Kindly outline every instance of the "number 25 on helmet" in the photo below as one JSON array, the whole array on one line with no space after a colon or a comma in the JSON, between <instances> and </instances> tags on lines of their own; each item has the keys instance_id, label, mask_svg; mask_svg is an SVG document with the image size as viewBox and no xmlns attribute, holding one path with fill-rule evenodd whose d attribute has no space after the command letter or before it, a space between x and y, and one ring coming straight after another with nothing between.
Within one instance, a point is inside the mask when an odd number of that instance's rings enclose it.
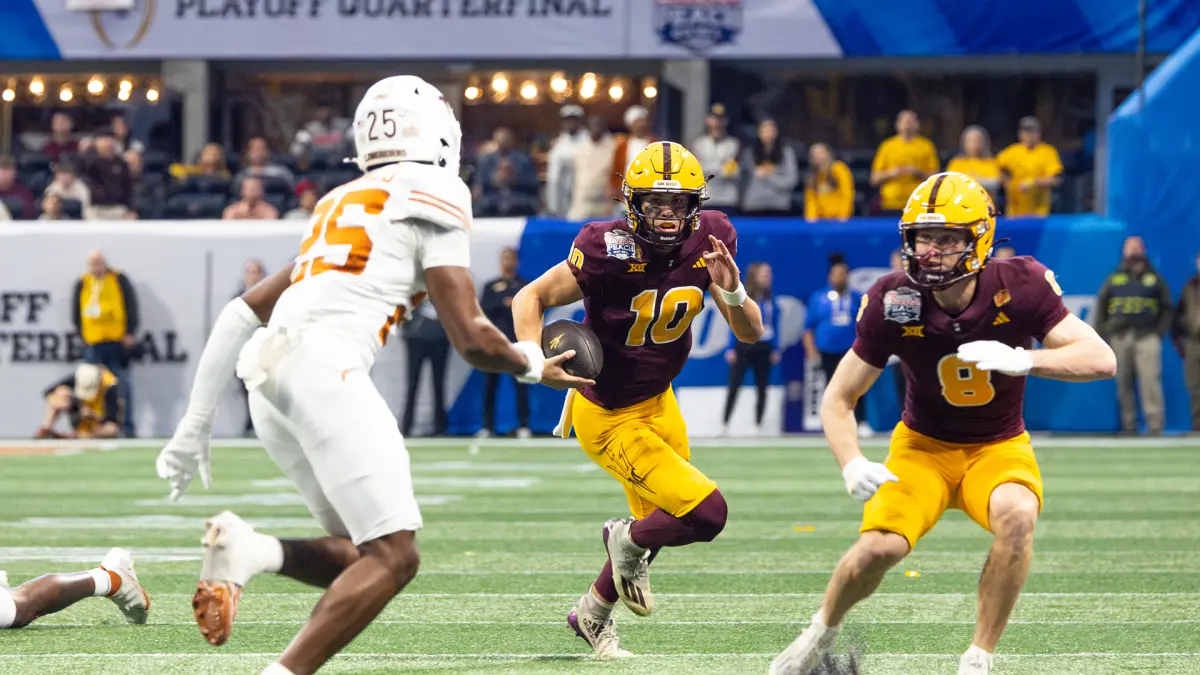
<instances>
[{"instance_id":1,"label":"number 25 on helmet","mask_svg":"<svg viewBox=\"0 0 1200 675\"><path fill-rule=\"evenodd\" d=\"M962 173L945 172L931 175L914 190L903 211L899 226L903 246L902 251L906 272L913 282L923 286L944 287L980 272L990 258L995 237L996 211L990 195L977 181ZM930 230L962 230L966 235L967 243L953 267L923 265L916 251L918 233Z\"/></svg>"},{"instance_id":2,"label":"number 25 on helmet","mask_svg":"<svg viewBox=\"0 0 1200 675\"><path fill-rule=\"evenodd\" d=\"M622 189L624 203L628 211L628 226L638 240L657 250L670 250L682 244L695 230L699 220L701 202L707 198L706 182L702 167L694 155L680 144L666 141L652 143L634 158L625 174Z\"/></svg>"}]
</instances>

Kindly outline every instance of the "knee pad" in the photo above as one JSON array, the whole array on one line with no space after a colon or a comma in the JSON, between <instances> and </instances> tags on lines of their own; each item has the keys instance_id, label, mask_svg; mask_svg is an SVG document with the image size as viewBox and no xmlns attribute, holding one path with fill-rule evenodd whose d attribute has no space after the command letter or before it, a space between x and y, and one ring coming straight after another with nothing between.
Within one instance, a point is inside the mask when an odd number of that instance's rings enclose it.
<instances>
[{"instance_id":1,"label":"knee pad","mask_svg":"<svg viewBox=\"0 0 1200 675\"><path fill-rule=\"evenodd\" d=\"M705 542L711 542L718 536L725 526L727 519L727 504L719 490L715 490L682 519L692 528L696 541Z\"/></svg>"},{"instance_id":2,"label":"knee pad","mask_svg":"<svg viewBox=\"0 0 1200 675\"><path fill-rule=\"evenodd\" d=\"M4 629L12 627L16 619L16 606L15 601L9 589L0 585L0 629Z\"/></svg>"}]
</instances>

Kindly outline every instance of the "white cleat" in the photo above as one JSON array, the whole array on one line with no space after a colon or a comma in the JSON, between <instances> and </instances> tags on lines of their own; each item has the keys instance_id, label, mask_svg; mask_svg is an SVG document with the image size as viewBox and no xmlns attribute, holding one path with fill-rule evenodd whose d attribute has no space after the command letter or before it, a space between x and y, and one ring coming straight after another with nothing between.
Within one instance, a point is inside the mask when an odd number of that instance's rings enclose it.
<instances>
[{"instance_id":1,"label":"white cleat","mask_svg":"<svg viewBox=\"0 0 1200 675\"><path fill-rule=\"evenodd\" d=\"M114 583L107 597L113 601L124 616L127 623L134 624L146 624L151 603L150 597L139 583L130 553L120 548L113 548L106 554L99 568L109 573Z\"/></svg>"},{"instance_id":2,"label":"white cleat","mask_svg":"<svg viewBox=\"0 0 1200 675\"><path fill-rule=\"evenodd\" d=\"M0 588L10 588L8 579L6 571L0 571Z\"/></svg>"},{"instance_id":3,"label":"white cleat","mask_svg":"<svg viewBox=\"0 0 1200 675\"><path fill-rule=\"evenodd\" d=\"M516 434L516 438L523 440L529 439L532 437L532 433L530 429L526 427L522 427L517 429Z\"/></svg>"},{"instance_id":4,"label":"white cleat","mask_svg":"<svg viewBox=\"0 0 1200 675\"><path fill-rule=\"evenodd\" d=\"M770 665L767 675L810 675L834 648L838 631L819 625L814 620L814 625L810 625L783 652L778 655Z\"/></svg>"},{"instance_id":5,"label":"white cleat","mask_svg":"<svg viewBox=\"0 0 1200 675\"><path fill-rule=\"evenodd\" d=\"M224 645L230 637L242 589L255 571L254 548L255 529L230 511L225 511L207 521L202 543L204 550L201 575L193 601L194 615L201 632L208 642L216 646Z\"/></svg>"},{"instance_id":6,"label":"white cleat","mask_svg":"<svg viewBox=\"0 0 1200 675\"><path fill-rule=\"evenodd\" d=\"M615 621L610 617L599 617L591 608L599 601L588 597L592 591L590 590L574 604L568 616L568 624L580 638L584 639L593 650L597 659L607 660L631 657L635 655L621 648L615 630Z\"/></svg>"},{"instance_id":7,"label":"white cleat","mask_svg":"<svg viewBox=\"0 0 1200 675\"><path fill-rule=\"evenodd\" d=\"M649 565L650 551L635 544L632 540L629 533L634 520L630 518L612 519L606 522L603 531L604 542L612 565L614 582L620 598L631 611L640 616L646 616L652 613L654 606L654 598L650 588Z\"/></svg>"},{"instance_id":8,"label":"white cleat","mask_svg":"<svg viewBox=\"0 0 1200 675\"><path fill-rule=\"evenodd\" d=\"M958 675L990 675L994 660L994 655L985 651L977 647L973 646L961 657L958 670Z\"/></svg>"}]
</instances>

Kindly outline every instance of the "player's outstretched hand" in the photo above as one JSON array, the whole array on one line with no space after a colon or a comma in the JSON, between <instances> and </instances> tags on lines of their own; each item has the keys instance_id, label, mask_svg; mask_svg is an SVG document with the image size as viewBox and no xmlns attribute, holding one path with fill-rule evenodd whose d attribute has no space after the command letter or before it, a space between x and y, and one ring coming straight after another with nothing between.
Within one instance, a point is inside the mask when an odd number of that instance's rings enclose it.
<instances>
[{"instance_id":1,"label":"player's outstretched hand","mask_svg":"<svg viewBox=\"0 0 1200 675\"><path fill-rule=\"evenodd\" d=\"M156 461L156 467L159 477L168 481L171 487L170 497L171 501L178 501L187 489L194 477L199 476L206 490L211 484L210 431L206 425L201 423L193 424L186 415L176 433L160 453Z\"/></svg>"},{"instance_id":2,"label":"player's outstretched hand","mask_svg":"<svg viewBox=\"0 0 1200 675\"><path fill-rule=\"evenodd\" d=\"M898 482L898 478L883 464L871 461L861 455L847 463L843 469L843 475L848 493L858 502L867 502L882 485L888 482Z\"/></svg>"},{"instance_id":3,"label":"player's outstretched hand","mask_svg":"<svg viewBox=\"0 0 1200 675\"><path fill-rule=\"evenodd\" d=\"M713 235L708 236L714 251L702 254L713 281L719 287L731 293L737 290L740 280L740 275L737 265L725 244Z\"/></svg>"},{"instance_id":4,"label":"player's outstretched hand","mask_svg":"<svg viewBox=\"0 0 1200 675\"><path fill-rule=\"evenodd\" d=\"M596 384L594 380L578 377L570 374L563 367L566 362L575 356L575 350L568 350L560 354L547 358L544 365L541 383L555 389L579 388Z\"/></svg>"},{"instance_id":5,"label":"player's outstretched hand","mask_svg":"<svg viewBox=\"0 0 1200 675\"><path fill-rule=\"evenodd\" d=\"M964 362L974 364L975 368L982 371L993 371L1012 376L1026 376L1032 368L1032 355L1021 347L1015 348L997 341L986 340L966 343L959 346L957 353L958 358Z\"/></svg>"}]
</instances>

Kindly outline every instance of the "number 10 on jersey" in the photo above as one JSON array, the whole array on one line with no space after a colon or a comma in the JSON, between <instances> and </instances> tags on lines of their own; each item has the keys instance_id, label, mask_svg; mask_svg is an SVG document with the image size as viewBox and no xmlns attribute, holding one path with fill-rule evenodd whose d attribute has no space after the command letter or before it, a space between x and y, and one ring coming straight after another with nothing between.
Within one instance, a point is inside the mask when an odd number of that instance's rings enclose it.
<instances>
[{"instance_id":1,"label":"number 10 on jersey","mask_svg":"<svg viewBox=\"0 0 1200 675\"><path fill-rule=\"evenodd\" d=\"M626 344L632 348L646 345L647 334L654 344L665 344L677 340L685 334L693 320L703 308L703 290L692 286L673 288L662 294L660 302L658 289L650 289L640 293L632 299L630 309L635 315L634 323L628 334Z\"/></svg>"}]
</instances>

